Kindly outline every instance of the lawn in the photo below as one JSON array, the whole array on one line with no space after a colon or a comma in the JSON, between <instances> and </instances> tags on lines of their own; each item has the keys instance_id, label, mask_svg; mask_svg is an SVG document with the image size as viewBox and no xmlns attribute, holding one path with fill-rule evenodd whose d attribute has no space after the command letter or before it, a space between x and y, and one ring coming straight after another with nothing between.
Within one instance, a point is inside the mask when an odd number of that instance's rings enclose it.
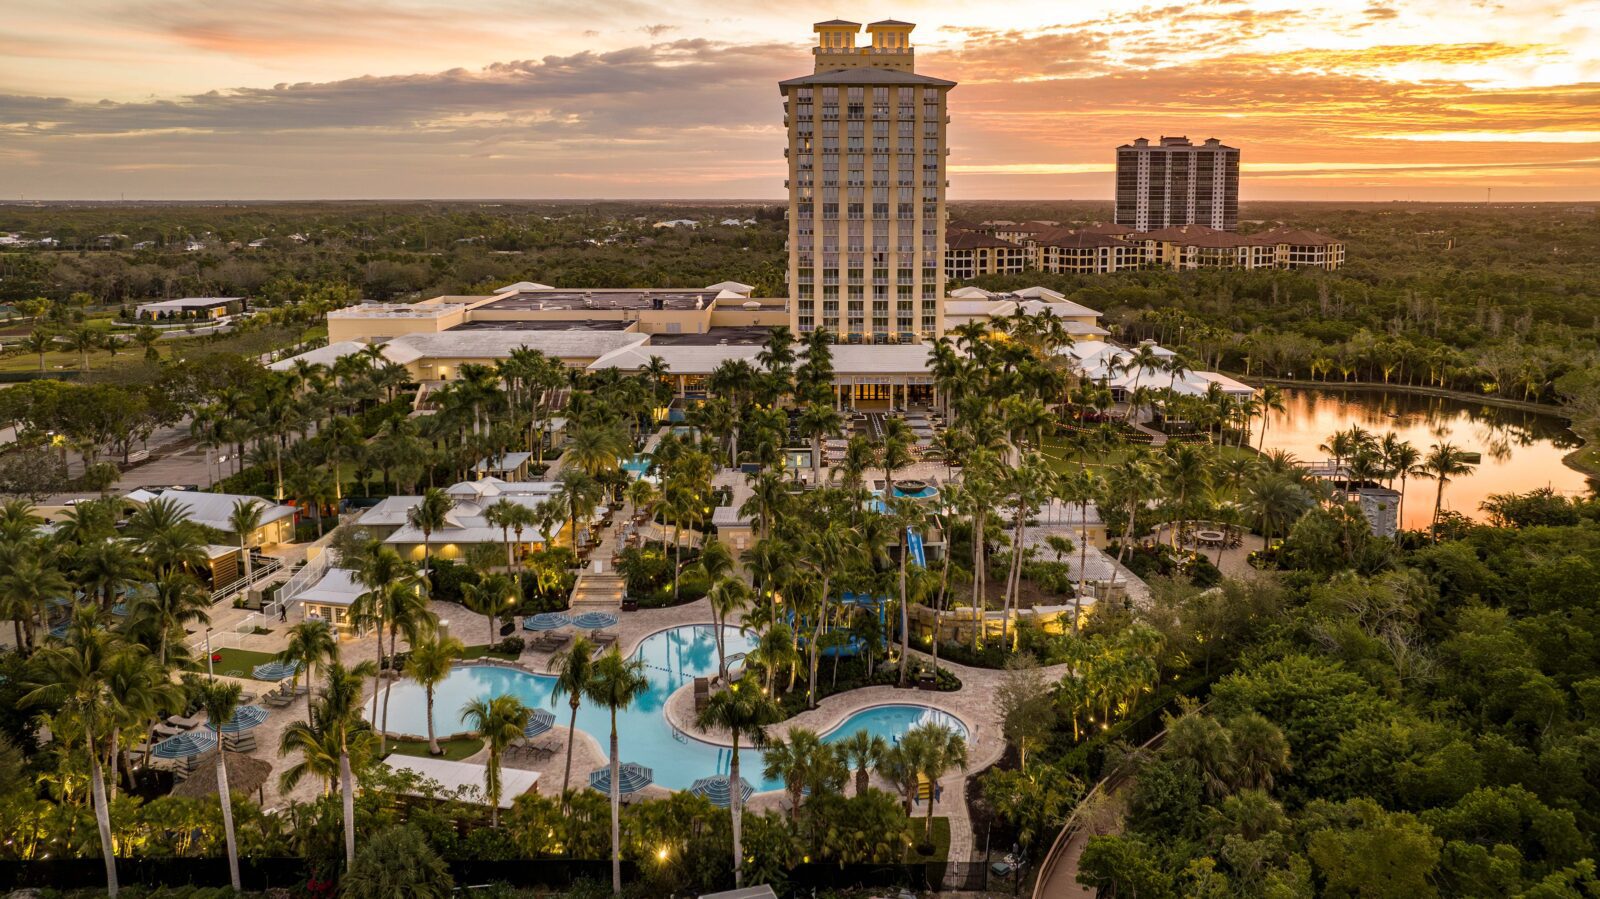
<instances>
[{"instance_id":1,"label":"lawn","mask_svg":"<svg viewBox=\"0 0 1600 899\"><path fill-rule=\"evenodd\" d=\"M483 741L478 738L466 738L440 742L440 746L444 753L440 758L453 761L461 761L474 755L482 749ZM429 757L429 750L427 741L407 741L394 743L390 754L418 757Z\"/></svg>"},{"instance_id":2,"label":"lawn","mask_svg":"<svg viewBox=\"0 0 1600 899\"><path fill-rule=\"evenodd\" d=\"M257 666L275 661L275 654L232 648L221 648L213 647L213 653L221 656L221 659L212 663L214 671L220 675L233 671L243 672L238 676L251 677L250 672Z\"/></svg>"},{"instance_id":3,"label":"lawn","mask_svg":"<svg viewBox=\"0 0 1600 899\"><path fill-rule=\"evenodd\" d=\"M487 657L507 661L514 661L518 660L518 655L507 653L490 651L490 644L467 646L461 656L462 660L473 660Z\"/></svg>"},{"instance_id":4,"label":"lawn","mask_svg":"<svg viewBox=\"0 0 1600 899\"><path fill-rule=\"evenodd\" d=\"M921 815L913 815L913 845L907 849L904 860L908 864L917 864L946 861L949 853L950 837L949 819L942 816L935 816L932 820L933 853L928 855L922 855L917 850L917 844L922 841L926 819Z\"/></svg>"}]
</instances>

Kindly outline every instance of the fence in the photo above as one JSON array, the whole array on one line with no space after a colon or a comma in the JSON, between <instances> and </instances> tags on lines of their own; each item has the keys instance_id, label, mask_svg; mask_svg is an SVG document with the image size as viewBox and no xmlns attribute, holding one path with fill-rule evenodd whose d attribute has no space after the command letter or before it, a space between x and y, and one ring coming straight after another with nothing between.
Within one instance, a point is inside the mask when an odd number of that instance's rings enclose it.
<instances>
[{"instance_id":1,"label":"fence","mask_svg":"<svg viewBox=\"0 0 1600 899\"><path fill-rule=\"evenodd\" d=\"M609 860L521 859L500 861L456 860L447 861L455 883L462 888L500 882L515 886L565 888L581 880L609 882L611 873ZM105 883L104 861L97 857L35 861L0 861L0 892L22 889L49 889L55 891L102 888ZM229 886L230 877L226 858L121 858L116 862L121 885L218 887ZM241 885L247 890L290 889L306 881L313 872L305 858L240 858ZM637 879L636 865L625 861L622 866L625 882Z\"/></svg>"}]
</instances>

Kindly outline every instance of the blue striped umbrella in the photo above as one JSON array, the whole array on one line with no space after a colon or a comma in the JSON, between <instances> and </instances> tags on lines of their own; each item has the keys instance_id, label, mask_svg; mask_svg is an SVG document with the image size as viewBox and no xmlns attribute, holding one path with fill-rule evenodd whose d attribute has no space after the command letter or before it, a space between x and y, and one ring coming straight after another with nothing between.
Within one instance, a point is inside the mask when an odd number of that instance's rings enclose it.
<instances>
[{"instance_id":1,"label":"blue striped umbrella","mask_svg":"<svg viewBox=\"0 0 1600 899\"><path fill-rule=\"evenodd\" d=\"M624 763L619 766L619 792L623 794L636 793L653 782L653 772L650 768L634 763ZM611 789L610 767L606 766L591 772L589 778L591 788L609 794Z\"/></svg>"},{"instance_id":2,"label":"blue striped umbrella","mask_svg":"<svg viewBox=\"0 0 1600 899\"><path fill-rule=\"evenodd\" d=\"M726 774L698 779L694 782L689 791L694 794L706 797L714 805L721 808L727 808L731 805L730 778ZM753 786L741 776L739 781L740 799L741 805L746 804L755 791Z\"/></svg>"},{"instance_id":3,"label":"blue striped umbrella","mask_svg":"<svg viewBox=\"0 0 1600 899\"><path fill-rule=\"evenodd\" d=\"M71 620L69 619L58 624L50 629L49 635L58 639L64 639L66 636L71 624Z\"/></svg>"},{"instance_id":4,"label":"blue striped umbrella","mask_svg":"<svg viewBox=\"0 0 1600 899\"><path fill-rule=\"evenodd\" d=\"M159 758L172 759L184 758L208 751L216 747L216 737L208 730L196 730L177 735L158 743L152 750L152 755Z\"/></svg>"},{"instance_id":5,"label":"blue striped umbrella","mask_svg":"<svg viewBox=\"0 0 1600 899\"><path fill-rule=\"evenodd\" d=\"M551 711L541 708L534 708L531 712L528 725L523 730L524 736L530 739L548 732L555 725L555 716Z\"/></svg>"},{"instance_id":6,"label":"blue striped umbrella","mask_svg":"<svg viewBox=\"0 0 1600 899\"><path fill-rule=\"evenodd\" d=\"M258 726L267 720L269 713L267 709L254 705L245 705L237 708L229 721L223 725L221 729L223 733L232 734L238 734Z\"/></svg>"},{"instance_id":7,"label":"blue striped umbrella","mask_svg":"<svg viewBox=\"0 0 1600 899\"><path fill-rule=\"evenodd\" d=\"M547 612L526 617L523 621L523 629L530 631L551 631L570 625L571 621L565 614L557 612Z\"/></svg>"},{"instance_id":8,"label":"blue striped umbrella","mask_svg":"<svg viewBox=\"0 0 1600 899\"><path fill-rule=\"evenodd\" d=\"M595 629L617 625L618 619L614 614L599 612L585 612L571 619L571 623L578 628L587 629Z\"/></svg>"},{"instance_id":9,"label":"blue striped umbrella","mask_svg":"<svg viewBox=\"0 0 1600 899\"><path fill-rule=\"evenodd\" d=\"M252 671L252 676L256 679L266 681L280 681L292 676L298 671L299 665L298 661L294 662L283 662L273 661L255 667Z\"/></svg>"}]
</instances>

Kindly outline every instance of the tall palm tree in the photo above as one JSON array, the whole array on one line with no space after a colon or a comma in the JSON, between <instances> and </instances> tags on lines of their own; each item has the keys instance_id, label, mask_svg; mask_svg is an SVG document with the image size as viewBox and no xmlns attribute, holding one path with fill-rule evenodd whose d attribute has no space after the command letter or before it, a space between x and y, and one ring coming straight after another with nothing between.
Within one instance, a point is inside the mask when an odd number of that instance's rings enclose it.
<instances>
[{"instance_id":1,"label":"tall palm tree","mask_svg":"<svg viewBox=\"0 0 1600 899\"><path fill-rule=\"evenodd\" d=\"M613 894L621 895L620 838L620 763L618 753L617 714L649 689L642 659L625 659L614 646L595 663L591 677L586 685L586 695L593 701L607 708L610 714L611 724L609 750L611 822L611 849Z\"/></svg>"},{"instance_id":2,"label":"tall palm tree","mask_svg":"<svg viewBox=\"0 0 1600 899\"><path fill-rule=\"evenodd\" d=\"M470 701L462 707L461 718L464 723L483 738L489 750L489 757L485 772L486 797L491 810L491 828L497 827L502 788L501 781L501 755L506 748L522 737L532 711L513 695L501 695L488 699L481 698Z\"/></svg>"},{"instance_id":3,"label":"tall palm tree","mask_svg":"<svg viewBox=\"0 0 1600 899\"><path fill-rule=\"evenodd\" d=\"M1467 461L1468 455L1449 442L1433 444L1424 456L1420 465L1421 473L1437 481L1436 497L1431 526L1434 542L1438 541L1438 525L1442 512L1442 498L1445 485L1453 478L1470 474L1476 466Z\"/></svg>"},{"instance_id":4,"label":"tall palm tree","mask_svg":"<svg viewBox=\"0 0 1600 899\"><path fill-rule=\"evenodd\" d=\"M750 588L741 578L734 576L723 576L711 584L706 596L713 613L719 677L725 682L729 677L726 660L724 629L733 617L749 606L751 598Z\"/></svg>"},{"instance_id":5,"label":"tall palm tree","mask_svg":"<svg viewBox=\"0 0 1600 899\"><path fill-rule=\"evenodd\" d=\"M134 597L128 620L133 629L154 636L157 661L163 668L167 667L171 637L174 633L182 635L189 624L209 625L210 597L188 573L173 569L158 575L148 591L142 591Z\"/></svg>"},{"instance_id":6,"label":"tall palm tree","mask_svg":"<svg viewBox=\"0 0 1600 899\"><path fill-rule=\"evenodd\" d=\"M407 666L408 673L425 691L428 742L430 755L436 756L444 754L437 740L433 714L436 687L446 679L453 669L454 664L465 652L461 640L434 632L423 639L412 643Z\"/></svg>"},{"instance_id":7,"label":"tall palm tree","mask_svg":"<svg viewBox=\"0 0 1600 899\"><path fill-rule=\"evenodd\" d=\"M431 588L431 549L430 542L432 534L446 526L448 513L454 508L454 500L443 489L431 487L425 490L418 504L407 513L408 523L423 533L424 560L423 576Z\"/></svg>"},{"instance_id":8,"label":"tall palm tree","mask_svg":"<svg viewBox=\"0 0 1600 899\"><path fill-rule=\"evenodd\" d=\"M822 442L825 437L836 436L842 432L843 420L839 412L831 404L812 402L804 407L798 421L799 433L811 441L812 455L813 483L821 485L822 451Z\"/></svg>"},{"instance_id":9,"label":"tall palm tree","mask_svg":"<svg viewBox=\"0 0 1600 899\"><path fill-rule=\"evenodd\" d=\"M318 702L319 716L333 743L339 750L339 774L347 868L355 862L354 778L352 762L352 745L358 739L357 734L366 733L370 742L370 727L361 717L363 679L374 674L378 666L371 659L348 669L336 660L327 665L324 694Z\"/></svg>"},{"instance_id":10,"label":"tall palm tree","mask_svg":"<svg viewBox=\"0 0 1600 899\"><path fill-rule=\"evenodd\" d=\"M238 684L224 681L211 681L202 684L199 693L201 707L206 711L208 722L216 737L216 778L225 834L225 840L232 886L236 894L241 890L238 847L234 829L233 811L225 761L225 749L222 729L233 717L241 702L242 689Z\"/></svg>"},{"instance_id":11,"label":"tall palm tree","mask_svg":"<svg viewBox=\"0 0 1600 899\"><path fill-rule=\"evenodd\" d=\"M418 642L437 629L438 617L429 609L427 595L421 582L413 577L388 583L380 590L389 632L388 657L392 660L396 657L398 637L404 633L409 645ZM384 680L382 719L379 736L381 754L387 750L387 714L395 676Z\"/></svg>"},{"instance_id":12,"label":"tall palm tree","mask_svg":"<svg viewBox=\"0 0 1600 899\"><path fill-rule=\"evenodd\" d=\"M713 694L697 715L697 724L703 728L720 728L727 732L732 742L730 759L729 780L733 865L736 887L742 885L743 854L742 849L742 796L740 766L740 742L759 747L765 743L767 727L782 719L782 713L766 690L758 688L751 679L742 679ZM616 776L613 768L613 783Z\"/></svg>"},{"instance_id":13,"label":"tall palm tree","mask_svg":"<svg viewBox=\"0 0 1600 899\"><path fill-rule=\"evenodd\" d=\"M131 515L123 534L131 539L133 551L143 558L159 573L177 569L197 570L206 563L203 547L207 541L200 527L188 520L187 513L173 500L158 496Z\"/></svg>"},{"instance_id":14,"label":"tall palm tree","mask_svg":"<svg viewBox=\"0 0 1600 899\"><path fill-rule=\"evenodd\" d=\"M901 746L910 746L909 754L917 761L917 770L929 783L930 795L925 818L925 839L931 838L931 823L933 814L934 798L932 794L936 789L939 780L952 768L966 769L967 763L967 750L965 738L956 732L937 723L930 722L910 729L901 738Z\"/></svg>"},{"instance_id":15,"label":"tall palm tree","mask_svg":"<svg viewBox=\"0 0 1600 899\"><path fill-rule=\"evenodd\" d=\"M260 527L265 507L258 499L240 499L235 501L229 516L229 527L237 537L244 563L244 574L247 586L252 580L252 550L247 544L250 535Z\"/></svg>"},{"instance_id":16,"label":"tall palm tree","mask_svg":"<svg viewBox=\"0 0 1600 899\"><path fill-rule=\"evenodd\" d=\"M38 371L45 372L45 355L56 347L56 338L47 331L36 326L24 339L22 345L25 350L38 356Z\"/></svg>"},{"instance_id":17,"label":"tall palm tree","mask_svg":"<svg viewBox=\"0 0 1600 899\"><path fill-rule=\"evenodd\" d=\"M568 741L561 795L563 810L567 806L573 755L575 750L576 718L582 699L589 694L590 685L594 675L594 658L595 644L586 636L578 635L567 650L558 653L551 658L548 670L558 673L552 688L552 702L563 696L568 697L570 712Z\"/></svg>"},{"instance_id":18,"label":"tall palm tree","mask_svg":"<svg viewBox=\"0 0 1600 899\"><path fill-rule=\"evenodd\" d=\"M1261 427L1258 443L1258 452L1264 450L1264 441L1270 416L1274 413L1282 414L1288 411L1283 390L1275 385L1264 385L1257 397L1257 409L1261 419Z\"/></svg>"},{"instance_id":19,"label":"tall palm tree","mask_svg":"<svg viewBox=\"0 0 1600 899\"><path fill-rule=\"evenodd\" d=\"M42 649L33 660L39 678L19 703L24 707L45 703L55 704L82 728L84 746L90 770L91 802L96 819L109 896L117 897L119 886L107 794L101 761L102 749L112 711L108 695L106 672L113 659L124 648L119 640L97 623L92 609L80 608L75 613L75 620L63 642Z\"/></svg>"},{"instance_id":20,"label":"tall palm tree","mask_svg":"<svg viewBox=\"0 0 1600 899\"><path fill-rule=\"evenodd\" d=\"M277 661L297 666L290 682L297 686L301 672L305 673L308 686L312 684L315 670L318 666L327 667L337 663L339 658L339 645L329 623L322 621L305 621L288 628L286 645L275 657Z\"/></svg>"}]
</instances>

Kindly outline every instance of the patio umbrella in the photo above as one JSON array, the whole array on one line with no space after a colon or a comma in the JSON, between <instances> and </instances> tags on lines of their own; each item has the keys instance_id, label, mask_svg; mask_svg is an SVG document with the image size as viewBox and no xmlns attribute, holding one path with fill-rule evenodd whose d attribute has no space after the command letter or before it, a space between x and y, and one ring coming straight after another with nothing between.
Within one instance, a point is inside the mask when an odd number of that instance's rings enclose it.
<instances>
[{"instance_id":1,"label":"patio umbrella","mask_svg":"<svg viewBox=\"0 0 1600 899\"><path fill-rule=\"evenodd\" d=\"M653 770L636 763L624 763L619 766L619 792L623 794L636 793L653 782ZM589 778L591 788L609 794L611 788L610 767L606 766L591 772Z\"/></svg>"},{"instance_id":2,"label":"patio umbrella","mask_svg":"<svg viewBox=\"0 0 1600 899\"><path fill-rule=\"evenodd\" d=\"M292 676L298 671L299 662L281 662L275 661L256 666L251 673L255 679L267 681L280 681Z\"/></svg>"},{"instance_id":3,"label":"patio umbrella","mask_svg":"<svg viewBox=\"0 0 1600 899\"><path fill-rule=\"evenodd\" d=\"M226 734L237 734L254 728L265 722L269 714L267 709L254 705L245 705L237 708L231 719L222 726L221 731Z\"/></svg>"},{"instance_id":4,"label":"patio umbrella","mask_svg":"<svg viewBox=\"0 0 1600 899\"><path fill-rule=\"evenodd\" d=\"M548 732L555 725L555 716L553 712L542 708L534 708L531 712L528 725L523 730L524 736L530 739Z\"/></svg>"},{"instance_id":5,"label":"patio umbrella","mask_svg":"<svg viewBox=\"0 0 1600 899\"><path fill-rule=\"evenodd\" d=\"M718 807L727 808L731 805L730 780L727 774L697 779L690 788L691 793L705 797ZM754 792L754 788L748 781L741 777L739 781L740 800L742 805L748 801Z\"/></svg>"},{"instance_id":6,"label":"patio umbrella","mask_svg":"<svg viewBox=\"0 0 1600 899\"><path fill-rule=\"evenodd\" d=\"M524 618L523 629L530 631L549 631L558 629L571 624L570 619L564 614L557 612L549 612L532 615Z\"/></svg>"},{"instance_id":7,"label":"patio umbrella","mask_svg":"<svg viewBox=\"0 0 1600 899\"><path fill-rule=\"evenodd\" d=\"M208 730L196 730L174 736L155 745L152 750L152 755L159 758L172 759L184 758L212 750L216 745L216 737Z\"/></svg>"},{"instance_id":8,"label":"patio umbrella","mask_svg":"<svg viewBox=\"0 0 1600 899\"><path fill-rule=\"evenodd\" d=\"M58 639L65 639L72 620L69 619L58 624L50 629L49 635Z\"/></svg>"},{"instance_id":9,"label":"patio umbrella","mask_svg":"<svg viewBox=\"0 0 1600 899\"><path fill-rule=\"evenodd\" d=\"M618 617L612 614L603 612L585 612L571 619L571 623L578 628L587 629L595 629L612 626L618 624Z\"/></svg>"}]
</instances>

